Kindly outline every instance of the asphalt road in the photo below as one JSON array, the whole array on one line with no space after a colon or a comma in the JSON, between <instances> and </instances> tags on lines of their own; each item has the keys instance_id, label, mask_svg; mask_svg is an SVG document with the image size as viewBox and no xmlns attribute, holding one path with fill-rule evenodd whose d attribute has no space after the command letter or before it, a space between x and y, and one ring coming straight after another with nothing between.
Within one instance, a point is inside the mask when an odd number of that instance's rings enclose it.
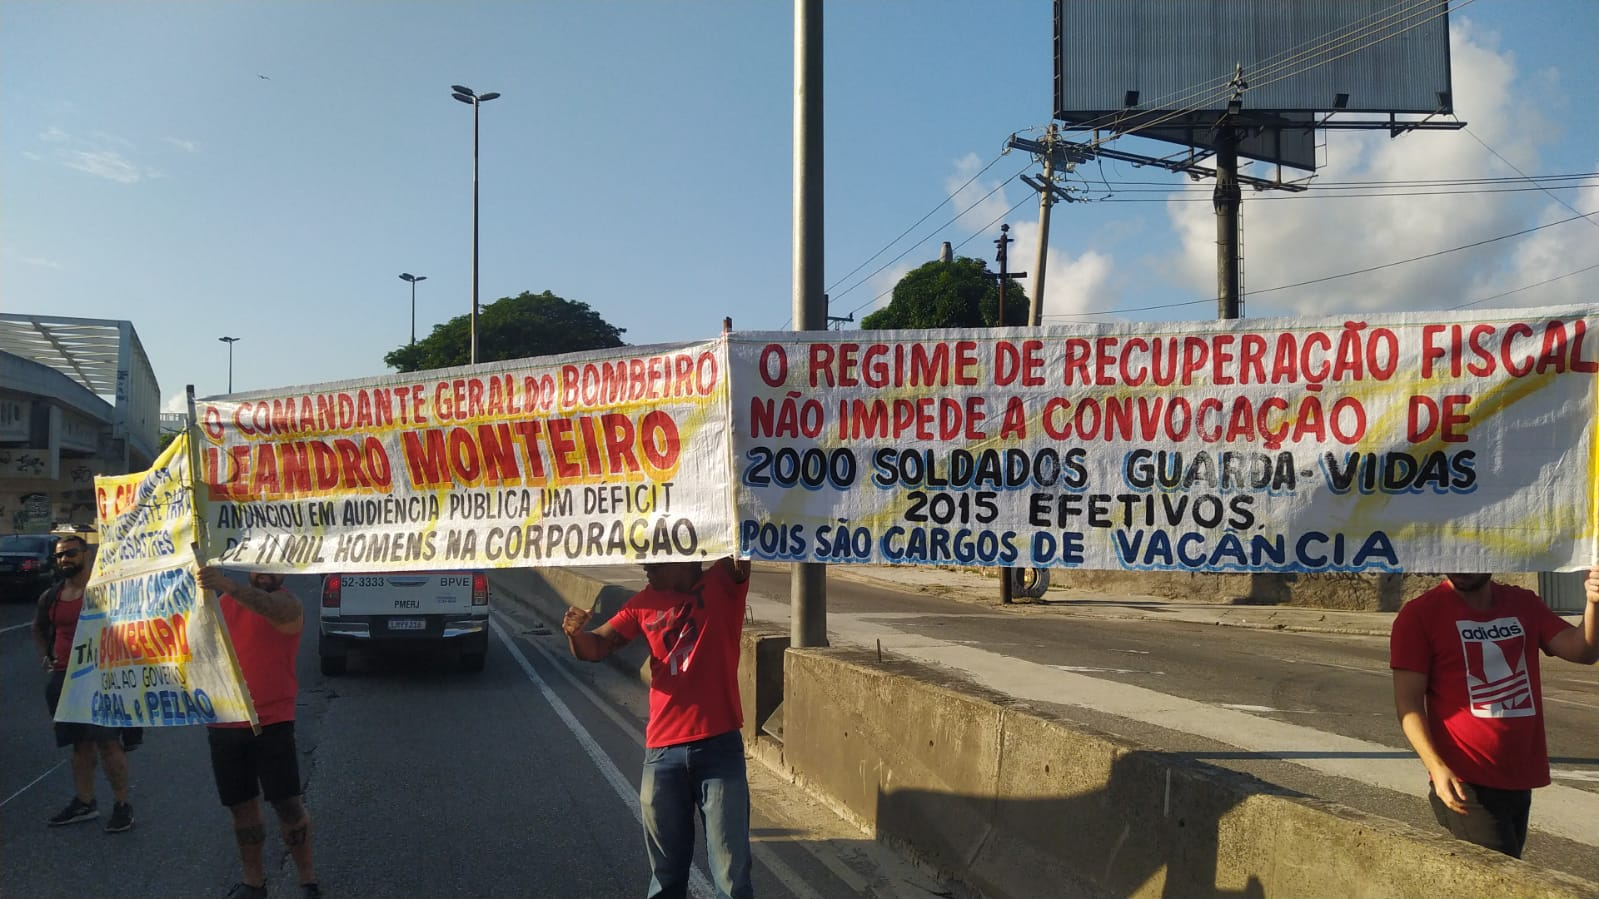
<instances>
[{"instance_id":1,"label":"asphalt road","mask_svg":"<svg viewBox=\"0 0 1599 899\"><path fill-rule=\"evenodd\" d=\"M356 659L346 677L324 678L317 670L313 623L300 645L297 732L321 883L326 896L523 896L608 897L641 895L648 880L635 795L642 756L640 691L609 669L565 659L564 641L533 620L498 611L486 671L461 674L448 656L422 652ZM136 824L131 832L106 835L95 822L47 829L43 822L71 796L67 751L54 748L24 605L0 607L0 715L0 888L6 896L222 896L239 875L229 818L214 796L204 734L197 728L151 729L143 746L130 756ZM760 895L798 899L939 889L799 793L752 765L756 886ZM267 878L275 896L298 896L293 866L269 826ZM315 578L297 577L288 586L307 601L308 622L314 622ZM109 788L97 777L102 816L109 813ZM703 851L696 865L703 884Z\"/></svg>"}]
</instances>

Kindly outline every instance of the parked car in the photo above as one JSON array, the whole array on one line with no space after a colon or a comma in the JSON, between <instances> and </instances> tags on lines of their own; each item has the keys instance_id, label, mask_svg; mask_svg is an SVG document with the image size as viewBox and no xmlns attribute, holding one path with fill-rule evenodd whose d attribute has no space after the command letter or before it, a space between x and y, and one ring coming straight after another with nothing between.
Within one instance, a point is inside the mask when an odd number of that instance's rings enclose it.
<instances>
[{"instance_id":1,"label":"parked car","mask_svg":"<svg viewBox=\"0 0 1599 899\"><path fill-rule=\"evenodd\" d=\"M13 534L0 536L0 598L9 602L32 602L54 582L56 572L53 555L58 536L53 534Z\"/></svg>"},{"instance_id":2,"label":"parked car","mask_svg":"<svg viewBox=\"0 0 1599 899\"><path fill-rule=\"evenodd\" d=\"M357 646L367 649L402 643L432 642L457 650L463 668L475 672L484 669L488 640L489 595L486 575L480 571L433 571L326 575L323 580L319 627L320 670L329 677L345 672L349 650Z\"/></svg>"}]
</instances>

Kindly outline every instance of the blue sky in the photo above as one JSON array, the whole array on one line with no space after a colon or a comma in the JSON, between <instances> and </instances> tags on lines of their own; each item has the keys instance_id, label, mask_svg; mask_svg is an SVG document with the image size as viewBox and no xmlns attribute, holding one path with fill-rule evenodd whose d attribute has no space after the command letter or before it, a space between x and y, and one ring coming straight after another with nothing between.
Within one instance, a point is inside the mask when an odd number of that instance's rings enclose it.
<instances>
[{"instance_id":1,"label":"blue sky","mask_svg":"<svg viewBox=\"0 0 1599 899\"><path fill-rule=\"evenodd\" d=\"M415 294L418 335L470 308L472 110L449 97L451 83L504 95L482 107L480 301L543 289L589 304L638 344L710 337L728 314L742 330L787 327L791 296L792 5L784 2L342 2L200 3L9 0L0 9L0 309L134 321L170 405L191 382L202 396L226 390L228 335L243 338L234 346L234 388L249 390L383 374L382 355L410 339L410 289L399 272L427 275ZM1599 220L1557 221L1599 209L1599 178L1561 182L1571 189L1438 194L1455 188L1337 190L1349 181L1452 180L1578 174L1599 171L1599 5L1587 0L1481 0L1452 4L1454 97L1467 132L1329 135L1312 190L1288 199L1245 192L1245 301L1248 316L1596 302L1599 267ZM898 276L937 255L939 240L991 261L998 220L1013 225L1012 268L1034 265L1037 199L1014 175L1040 168L1016 152L995 161L1011 133L1038 137L1052 102L1050 2L898 1L829 4L825 20L826 276L837 315L877 309ZM1080 167L1072 183L1088 202L1055 207L1045 321L1201 319L1214 316L1214 227L1208 183L1112 162ZM1479 247L1303 287L1268 290L1493 239ZM1165 156L1174 147L1127 138L1118 148Z\"/></svg>"}]
</instances>

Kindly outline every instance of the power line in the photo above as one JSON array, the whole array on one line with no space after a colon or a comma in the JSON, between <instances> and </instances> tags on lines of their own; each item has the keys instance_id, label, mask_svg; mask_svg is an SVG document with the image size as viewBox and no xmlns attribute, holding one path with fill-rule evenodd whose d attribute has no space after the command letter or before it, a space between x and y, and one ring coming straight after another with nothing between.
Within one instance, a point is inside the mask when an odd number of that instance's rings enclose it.
<instances>
[{"instance_id":1,"label":"power line","mask_svg":"<svg viewBox=\"0 0 1599 899\"><path fill-rule=\"evenodd\" d=\"M1467 128L1463 130L1489 152L1510 168L1529 182L1533 180L1501 154L1478 137ZM1568 203L1548 191L1544 190L1550 197L1573 213L1577 213L1576 209ZM1599 228L1599 221L1589 219L1589 223ZM1535 185L1542 189L1542 185Z\"/></svg>"},{"instance_id":2,"label":"power line","mask_svg":"<svg viewBox=\"0 0 1599 899\"><path fill-rule=\"evenodd\" d=\"M972 240L983 234L1002 220L1033 199L1031 196L1026 196L1008 209L969 236L964 240L952 247L952 251L957 250ZM892 293L894 287L891 287L864 303L849 311L851 315L873 304ZM1012 176L1006 183L1010 180L1014 180L1016 176Z\"/></svg>"},{"instance_id":3,"label":"power line","mask_svg":"<svg viewBox=\"0 0 1599 899\"><path fill-rule=\"evenodd\" d=\"M1250 291L1248 295L1252 296L1316 284L1372 272L1483 246L1496 242L1522 236L1581 219L1591 218L1599 212L1583 213L1574 216L1467 244L1365 268L1284 285ZM1078 316L1112 315L1130 312L1151 311L1214 302L1214 297L1175 303L1136 307L1128 307L1109 310L1080 312ZM1555 280L1577 274L1589 269L1584 269L1549 280ZM1483 302L1496 296L1473 302Z\"/></svg>"},{"instance_id":4,"label":"power line","mask_svg":"<svg viewBox=\"0 0 1599 899\"><path fill-rule=\"evenodd\" d=\"M1266 194L1252 199L1256 201L1277 201L1338 200L1397 197L1440 197L1541 191L1547 193L1549 189L1534 186L1455 190L1429 190L1323 194ZM1210 191L1182 188L1167 190L1133 188L1116 192L1116 195L1098 198L1096 202L1121 203L1212 202ZM1164 194L1158 197L1124 197L1120 195L1135 193ZM1580 190L1589 185L1571 185L1553 189Z\"/></svg>"},{"instance_id":5,"label":"power line","mask_svg":"<svg viewBox=\"0 0 1599 899\"><path fill-rule=\"evenodd\" d=\"M1371 272L1479 247L1503 240L1521 236L1552 227L1585 218L1592 213L1575 216L1468 244L1353 271L1250 292L1250 296L1310 285Z\"/></svg>"},{"instance_id":6,"label":"power line","mask_svg":"<svg viewBox=\"0 0 1599 899\"><path fill-rule=\"evenodd\" d=\"M947 197L881 249L828 287L827 292L829 293L884 253L918 227L968 186L974 182L1002 159L1006 153L1002 152Z\"/></svg>"},{"instance_id":7,"label":"power line","mask_svg":"<svg viewBox=\"0 0 1599 899\"><path fill-rule=\"evenodd\" d=\"M1016 179L1025 168L1005 179L986 194L958 213L951 219L866 276L836 295L832 295L832 299L836 300L848 294L866 283L932 238L961 219L965 215ZM856 307L852 313L863 307ZM863 305L868 305L875 300Z\"/></svg>"},{"instance_id":8,"label":"power line","mask_svg":"<svg viewBox=\"0 0 1599 899\"><path fill-rule=\"evenodd\" d=\"M1496 299L1567 278L1593 270L1599 269L1599 262L1580 269L1510 290L1449 308L1456 310L1463 309Z\"/></svg>"}]
</instances>

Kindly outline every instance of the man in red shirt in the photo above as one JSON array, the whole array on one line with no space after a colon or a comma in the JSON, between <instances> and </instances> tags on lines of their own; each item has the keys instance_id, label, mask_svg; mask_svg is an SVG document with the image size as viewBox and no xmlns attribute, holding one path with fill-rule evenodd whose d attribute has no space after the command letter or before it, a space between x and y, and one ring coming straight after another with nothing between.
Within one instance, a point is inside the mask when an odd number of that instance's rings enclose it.
<instances>
[{"instance_id":1,"label":"man in red shirt","mask_svg":"<svg viewBox=\"0 0 1599 899\"><path fill-rule=\"evenodd\" d=\"M305 899L320 897L313 866L310 817L303 803L294 728L297 687L296 660L304 613L299 599L284 589L281 575L252 573L244 585L228 579L218 568L202 567L197 574L200 585L220 596L220 607L261 727L258 735L245 723L207 727L213 772L221 802L230 810L244 876L228 895L237 899L264 899L268 896L263 865L265 830L260 801L263 793L278 817L281 837L294 860Z\"/></svg>"},{"instance_id":2,"label":"man in red shirt","mask_svg":"<svg viewBox=\"0 0 1599 899\"><path fill-rule=\"evenodd\" d=\"M643 566L650 586L633 595L609 621L588 632L589 611L568 609L562 622L573 656L586 661L601 660L642 635L649 645L651 673L645 759L640 791L647 854L652 873L648 897L686 897L694 846L694 813L699 810L707 837L707 855L718 895L738 899L753 896L749 840L750 799L741 733L742 717L737 672L751 563L724 558L705 570L699 562L654 563Z\"/></svg>"},{"instance_id":3,"label":"man in red shirt","mask_svg":"<svg viewBox=\"0 0 1599 899\"><path fill-rule=\"evenodd\" d=\"M73 534L59 538L54 551L58 573L65 579L40 595L30 631L44 669L50 676L46 689L47 704L53 718L64 688L78 618L83 608L85 589L92 572L93 551L87 541ZM95 819L99 815L94 794L94 772L98 761L113 789L113 812L104 830L112 833L128 831L134 823L129 791L129 769L119 728L72 722L56 722L54 726L57 747L72 746L71 764L75 793L68 805L46 822L53 827Z\"/></svg>"},{"instance_id":4,"label":"man in red shirt","mask_svg":"<svg viewBox=\"0 0 1599 899\"><path fill-rule=\"evenodd\" d=\"M1599 566L1593 567L1586 581L1587 604L1580 630L1554 614L1534 592L1493 582L1491 574L1447 574L1445 582L1407 603L1396 617L1390 637L1396 711L1403 731L1430 774L1429 800L1437 820L1457 838L1520 858L1526 841L1532 789L1551 783L1542 707L1539 651L1583 665L1599 661Z\"/></svg>"}]
</instances>

